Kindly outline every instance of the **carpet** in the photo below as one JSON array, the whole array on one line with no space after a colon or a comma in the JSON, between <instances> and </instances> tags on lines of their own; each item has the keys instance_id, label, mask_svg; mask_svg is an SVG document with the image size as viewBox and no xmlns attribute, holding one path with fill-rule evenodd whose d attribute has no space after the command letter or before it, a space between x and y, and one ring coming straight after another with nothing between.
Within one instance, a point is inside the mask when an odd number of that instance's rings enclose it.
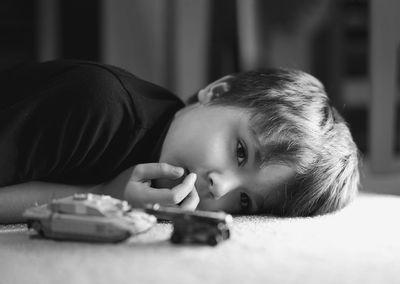
<instances>
[{"instance_id":1,"label":"carpet","mask_svg":"<svg viewBox=\"0 0 400 284\"><path fill-rule=\"evenodd\" d=\"M146 233L132 237L128 241L117 244L103 244L48 240L31 237L32 233L23 225L0 226L0 284L37 283L94 283L98 284L107 283L234 283L342 283L400 283L400 232L399 228L400 208L400 197L396 196L363 193L348 207L334 214L309 218L278 218L267 216L240 216L234 218L231 238L215 247L199 245L174 245L169 242L169 237L172 231L172 225L168 223L160 223Z\"/></svg>"}]
</instances>

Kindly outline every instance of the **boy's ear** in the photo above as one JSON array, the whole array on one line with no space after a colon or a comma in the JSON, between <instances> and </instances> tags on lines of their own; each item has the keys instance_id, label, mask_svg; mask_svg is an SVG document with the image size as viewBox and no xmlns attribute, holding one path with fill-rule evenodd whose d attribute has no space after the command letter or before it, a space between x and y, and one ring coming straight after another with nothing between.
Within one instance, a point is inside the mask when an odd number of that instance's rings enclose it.
<instances>
[{"instance_id":1,"label":"boy's ear","mask_svg":"<svg viewBox=\"0 0 400 284\"><path fill-rule=\"evenodd\" d=\"M203 89L199 91L197 95L198 99L198 100L201 104L205 104L209 102L220 95L221 94L226 92L229 91L230 87L229 82L228 84L229 79L233 78L233 76L231 75L227 75L212 83L207 86Z\"/></svg>"}]
</instances>

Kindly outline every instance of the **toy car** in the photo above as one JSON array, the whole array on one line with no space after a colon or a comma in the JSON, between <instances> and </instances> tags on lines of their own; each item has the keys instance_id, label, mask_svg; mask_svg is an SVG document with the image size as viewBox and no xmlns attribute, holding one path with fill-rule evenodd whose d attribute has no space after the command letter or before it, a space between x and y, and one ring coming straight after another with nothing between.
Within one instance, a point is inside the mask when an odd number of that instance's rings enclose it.
<instances>
[{"instance_id":1,"label":"toy car","mask_svg":"<svg viewBox=\"0 0 400 284\"><path fill-rule=\"evenodd\" d=\"M220 242L229 238L230 236L230 228L233 220L232 216L223 212L195 211L190 211L172 207L163 207L156 204L147 207L146 210L147 213L155 215L157 218L172 221L173 225L173 232L170 239L171 242L176 244L181 243L205 243L214 246Z\"/></svg>"},{"instance_id":2,"label":"toy car","mask_svg":"<svg viewBox=\"0 0 400 284\"><path fill-rule=\"evenodd\" d=\"M29 228L32 228L44 237L58 239L106 242L115 242L122 241L135 234L143 232L151 228L157 221L155 217L146 213L142 210L132 210L126 201L122 201L105 195L88 194L76 194L72 196L52 201L51 203L30 208L25 211L23 215L27 222Z\"/></svg>"}]
</instances>

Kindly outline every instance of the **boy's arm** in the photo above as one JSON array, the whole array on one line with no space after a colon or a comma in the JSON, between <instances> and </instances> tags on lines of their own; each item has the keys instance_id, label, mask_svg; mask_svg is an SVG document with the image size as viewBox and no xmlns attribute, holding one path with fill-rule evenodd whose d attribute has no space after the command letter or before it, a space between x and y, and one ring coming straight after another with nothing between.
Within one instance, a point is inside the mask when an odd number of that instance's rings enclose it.
<instances>
[{"instance_id":1,"label":"boy's arm","mask_svg":"<svg viewBox=\"0 0 400 284\"><path fill-rule=\"evenodd\" d=\"M25 183L8 186L0 188L0 224L20 223L24 222L22 215L24 210L37 204L42 204L50 202L52 199L65 197L77 193L91 192L94 193L102 194L103 188L101 185L87 186L80 186L59 184L35 181Z\"/></svg>"},{"instance_id":2,"label":"boy's arm","mask_svg":"<svg viewBox=\"0 0 400 284\"><path fill-rule=\"evenodd\" d=\"M110 195L115 198L123 199L125 188L130 178L132 168L129 168L110 181L102 184L94 185L74 185L51 183L39 181L35 181L18 184L2 187L0 187L0 224L22 223L25 219L21 216L25 209L37 205L48 203L55 199L72 195L75 193L89 193Z\"/></svg>"},{"instance_id":3,"label":"boy's arm","mask_svg":"<svg viewBox=\"0 0 400 284\"><path fill-rule=\"evenodd\" d=\"M165 188L151 188L149 181L153 179L162 178L176 179L182 176L184 171L181 167L178 171L176 167L163 163L151 163L147 164L140 164L127 169L108 182L96 185L71 185L51 183L36 181L2 187L0 187L0 224L20 223L24 221L22 214L24 210L37 204L49 203L54 199L65 197L77 193L90 193L110 195L115 198L127 200L133 207L143 207L148 203L160 203L161 205L178 206L187 209L194 210L199 202L199 197L195 188L196 175L191 174L184 178L182 182L171 189Z\"/></svg>"}]
</instances>

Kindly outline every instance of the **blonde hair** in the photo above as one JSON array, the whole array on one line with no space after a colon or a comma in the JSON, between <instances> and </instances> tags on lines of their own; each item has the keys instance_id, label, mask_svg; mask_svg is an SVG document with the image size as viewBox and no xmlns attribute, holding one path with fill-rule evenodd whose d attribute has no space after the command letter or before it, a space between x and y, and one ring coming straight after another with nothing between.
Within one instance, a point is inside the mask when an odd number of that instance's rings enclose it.
<instances>
[{"instance_id":1,"label":"blonde hair","mask_svg":"<svg viewBox=\"0 0 400 284\"><path fill-rule=\"evenodd\" d=\"M357 193L359 184L358 151L347 124L337 110L332 106L321 82L309 74L298 70L280 69L271 69L263 71L255 71L239 73L227 80L230 89L226 92L221 93L212 100L210 104L219 105L235 106L248 109L251 114L251 123L256 132L263 147L263 163L284 163L293 167L296 172L295 180L278 194L280 198L274 206L269 205L265 208L265 212L285 216L309 216L328 213L342 208L352 200Z\"/></svg>"}]
</instances>

